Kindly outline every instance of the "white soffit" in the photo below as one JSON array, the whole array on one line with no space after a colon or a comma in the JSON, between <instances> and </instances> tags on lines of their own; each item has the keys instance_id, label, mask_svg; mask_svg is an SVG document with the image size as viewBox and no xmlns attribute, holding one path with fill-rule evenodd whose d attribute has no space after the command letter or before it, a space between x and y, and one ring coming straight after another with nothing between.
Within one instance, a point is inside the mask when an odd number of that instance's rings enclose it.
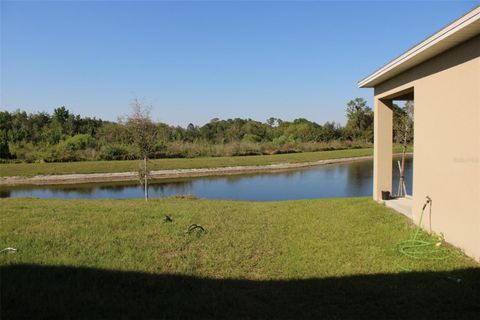
<instances>
[{"instance_id":1,"label":"white soffit","mask_svg":"<svg viewBox=\"0 0 480 320\"><path fill-rule=\"evenodd\" d=\"M357 83L360 88L371 88L386 80L403 72L463 42L480 34L480 5L474 9L409 50Z\"/></svg>"}]
</instances>

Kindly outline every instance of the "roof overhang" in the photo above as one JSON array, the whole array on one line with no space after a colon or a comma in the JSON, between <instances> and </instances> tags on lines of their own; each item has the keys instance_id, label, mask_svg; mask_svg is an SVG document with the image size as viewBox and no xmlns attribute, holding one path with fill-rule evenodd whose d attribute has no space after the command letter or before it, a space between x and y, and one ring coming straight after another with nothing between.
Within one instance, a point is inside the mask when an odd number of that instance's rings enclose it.
<instances>
[{"instance_id":1,"label":"roof overhang","mask_svg":"<svg viewBox=\"0 0 480 320\"><path fill-rule=\"evenodd\" d=\"M463 42L480 34L480 6L477 7L428 38L415 46L373 73L357 83L360 88L372 88L381 83L421 63Z\"/></svg>"}]
</instances>

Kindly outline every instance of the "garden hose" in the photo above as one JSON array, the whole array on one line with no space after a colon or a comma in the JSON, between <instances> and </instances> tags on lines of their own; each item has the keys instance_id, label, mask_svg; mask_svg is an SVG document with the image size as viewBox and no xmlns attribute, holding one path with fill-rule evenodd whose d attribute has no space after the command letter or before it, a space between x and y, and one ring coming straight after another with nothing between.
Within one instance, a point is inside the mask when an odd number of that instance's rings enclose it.
<instances>
[{"instance_id":1,"label":"garden hose","mask_svg":"<svg viewBox=\"0 0 480 320\"><path fill-rule=\"evenodd\" d=\"M422 209L419 222L415 229L415 230L411 239L399 242L397 245L398 250L400 254L412 259L421 260L444 260L450 257L452 253L448 248L442 247L442 240L440 237L435 240L421 237L421 226L426 207L429 206L430 216L431 218L432 199L427 196L426 201ZM430 225L430 234L431 232L431 223Z\"/></svg>"},{"instance_id":2,"label":"garden hose","mask_svg":"<svg viewBox=\"0 0 480 320\"><path fill-rule=\"evenodd\" d=\"M206 233L206 231L201 225L193 224L189 226L186 232L186 234L189 234L193 232L194 230L198 230L204 233Z\"/></svg>"}]
</instances>

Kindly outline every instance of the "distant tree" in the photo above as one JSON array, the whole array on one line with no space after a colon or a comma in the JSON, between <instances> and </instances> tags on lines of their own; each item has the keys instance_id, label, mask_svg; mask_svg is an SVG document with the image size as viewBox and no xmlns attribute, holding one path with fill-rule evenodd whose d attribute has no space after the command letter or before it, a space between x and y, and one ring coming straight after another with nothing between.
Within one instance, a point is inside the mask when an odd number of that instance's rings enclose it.
<instances>
[{"instance_id":1,"label":"distant tree","mask_svg":"<svg viewBox=\"0 0 480 320\"><path fill-rule=\"evenodd\" d=\"M346 111L347 115L347 122L346 126L347 138L354 139L364 138L366 140L371 141L373 138L373 112L369 106L368 108L366 101L362 98L356 98L348 102Z\"/></svg>"},{"instance_id":2,"label":"distant tree","mask_svg":"<svg viewBox=\"0 0 480 320\"><path fill-rule=\"evenodd\" d=\"M139 175L140 181L144 187L144 191L145 201L148 201L148 180L150 172L148 166L148 160L154 151L158 132L157 127L153 122L150 115L151 107L142 105L136 98L132 103L132 114L127 119L127 125L133 137L133 140L137 147L139 156L143 159L143 165L140 166Z\"/></svg>"},{"instance_id":3,"label":"distant tree","mask_svg":"<svg viewBox=\"0 0 480 320\"><path fill-rule=\"evenodd\" d=\"M340 125L333 122L325 122L320 131L320 140L326 142L334 140L340 138L342 133Z\"/></svg>"},{"instance_id":4,"label":"distant tree","mask_svg":"<svg viewBox=\"0 0 480 320\"><path fill-rule=\"evenodd\" d=\"M0 137L0 158L4 159L8 159L12 158L12 156L10 152L8 142L4 137Z\"/></svg>"},{"instance_id":5,"label":"distant tree","mask_svg":"<svg viewBox=\"0 0 480 320\"><path fill-rule=\"evenodd\" d=\"M186 140L188 142L194 142L199 136L199 132L198 127L190 123L187 127L185 131L185 135L184 140Z\"/></svg>"},{"instance_id":6,"label":"distant tree","mask_svg":"<svg viewBox=\"0 0 480 320\"><path fill-rule=\"evenodd\" d=\"M47 143L51 145L55 145L55 144L59 143L62 138L63 134L63 128L61 124L57 121L53 121L47 128L46 132L45 132L47 139Z\"/></svg>"},{"instance_id":7,"label":"distant tree","mask_svg":"<svg viewBox=\"0 0 480 320\"><path fill-rule=\"evenodd\" d=\"M3 112L0 112L0 158L6 159L10 159L12 156L9 149L8 138L8 133L11 129L11 117L10 113L1 111Z\"/></svg>"},{"instance_id":8,"label":"distant tree","mask_svg":"<svg viewBox=\"0 0 480 320\"><path fill-rule=\"evenodd\" d=\"M6 139L8 135L8 132L12 130L12 115L7 111L0 111L0 132Z\"/></svg>"},{"instance_id":9,"label":"distant tree","mask_svg":"<svg viewBox=\"0 0 480 320\"><path fill-rule=\"evenodd\" d=\"M29 115L30 130L29 131L29 138L30 142L35 143L42 142L45 138L45 132L51 121L50 115L44 112L38 113Z\"/></svg>"},{"instance_id":10,"label":"distant tree","mask_svg":"<svg viewBox=\"0 0 480 320\"><path fill-rule=\"evenodd\" d=\"M11 141L15 143L27 141L29 132L28 123L28 114L24 111L17 110L12 114L11 119L11 124L10 122L11 129L9 133L9 137Z\"/></svg>"},{"instance_id":11,"label":"distant tree","mask_svg":"<svg viewBox=\"0 0 480 320\"><path fill-rule=\"evenodd\" d=\"M273 127L273 125L274 127L277 120L276 118L272 117L271 117L267 119L266 123L271 126Z\"/></svg>"},{"instance_id":12,"label":"distant tree","mask_svg":"<svg viewBox=\"0 0 480 320\"><path fill-rule=\"evenodd\" d=\"M414 110L414 106L413 101L407 101L403 107L393 104L392 108L393 110L393 122L394 142L399 144L410 143L413 141L413 126L414 120L413 116Z\"/></svg>"},{"instance_id":13,"label":"distant tree","mask_svg":"<svg viewBox=\"0 0 480 320\"><path fill-rule=\"evenodd\" d=\"M243 138L245 134L244 129L244 125L245 121L242 119L237 118L232 120L227 128L226 127L225 133L225 137L227 142L238 141L242 139Z\"/></svg>"},{"instance_id":14,"label":"distant tree","mask_svg":"<svg viewBox=\"0 0 480 320\"><path fill-rule=\"evenodd\" d=\"M54 109L53 115L52 119L57 121L62 125L66 123L70 115L69 111L67 110L65 106L64 106Z\"/></svg>"}]
</instances>

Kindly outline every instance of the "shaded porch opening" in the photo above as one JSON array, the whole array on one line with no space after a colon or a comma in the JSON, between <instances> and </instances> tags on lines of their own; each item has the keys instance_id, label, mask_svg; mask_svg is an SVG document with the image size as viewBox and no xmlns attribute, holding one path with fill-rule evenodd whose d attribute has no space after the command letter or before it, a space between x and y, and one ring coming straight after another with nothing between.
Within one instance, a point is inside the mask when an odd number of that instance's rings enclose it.
<instances>
[{"instance_id":1,"label":"shaded porch opening","mask_svg":"<svg viewBox=\"0 0 480 320\"><path fill-rule=\"evenodd\" d=\"M412 151L414 132L413 133L414 93L414 87L380 98L375 99L374 173L374 185L373 196L376 201L385 203L385 205L411 218L413 202L412 198L413 192L413 173L409 177L405 175L408 165L412 166L408 169L413 172L413 149ZM390 192L392 199L384 200L381 195L386 192ZM398 152L406 157L393 156ZM406 162L405 159L412 159Z\"/></svg>"}]
</instances>

